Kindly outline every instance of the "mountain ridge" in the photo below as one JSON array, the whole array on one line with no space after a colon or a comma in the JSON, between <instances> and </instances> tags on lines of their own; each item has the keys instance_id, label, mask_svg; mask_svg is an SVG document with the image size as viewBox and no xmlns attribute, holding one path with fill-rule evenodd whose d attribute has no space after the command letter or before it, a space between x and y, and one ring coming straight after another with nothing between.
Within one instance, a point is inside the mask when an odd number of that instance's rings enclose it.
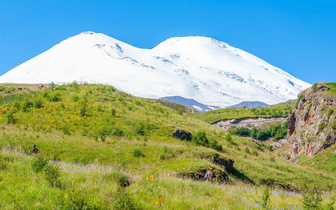
<instances>
[{"instance_id":1,"label":"mountain ridge","mask_svg":"<svg viewBox=\"0 0 336 210\"><path fill-rule=\"evenodd\" d=\"M45 52L11 70L0 77L0 83L47 83L53 81L57 83L70 83L74 81L111 85L123 91L139 97L156 98L175 96L192 99L204 104L221 107L225 107L245 101L257 100L269 104L275 104L292 98L296 98L297 94L309 84L295 78L282 70L271 65L257 57L237 48L232 47L225 43L211 38L196 36L170 38L151 49L141 49L100 33L84 32L66 39Z\"/></svg>"}]
</instances>

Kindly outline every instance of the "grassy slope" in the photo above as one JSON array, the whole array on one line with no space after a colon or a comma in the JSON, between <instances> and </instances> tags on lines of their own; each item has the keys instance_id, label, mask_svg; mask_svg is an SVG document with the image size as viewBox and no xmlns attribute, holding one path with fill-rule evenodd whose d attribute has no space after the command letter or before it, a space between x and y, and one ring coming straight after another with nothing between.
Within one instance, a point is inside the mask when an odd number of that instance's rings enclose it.
<instances>
[{"instance_id":1,"label":"grassy slope","mask_svg":"<svg viewBox=\"0 0 336 210\"><path fill-rule=\"evenodd\" d=\"M286 105L273 106L262 108L247 108L243 109L239 108L230 108L215 110L203 113L197 114L195 114L195 117L208 123L212 123L222 119L237 119L247 117L270 117L275 116L280 117L288 116L289 112L294 109L294 105L290 104L286 104Z\"/></svg>"},{"instance_id":2,"label":"grassy slope","mask_svg":"<svg viewBox=\"0 0 336 210\"><path fill-rule=\"evenodd\" d=\"M241 209L238 204L257 208L261 195L262 188L246 185L241 181L248 181L255 184L272 184L293 189L301 189L307 186L317 186L322 189L330 189L336 183L333 176L324 174L315 169L305 168L290 164L277 155L258 146L246 139L234 136L232 141L225 141L223 131L199 120L176 114L174 110L163 107L153 100L139 99L118 91L111 87L98 85L79 85L73 84L52 89L29 91L18 91L2 94L3 104L0 108L0 121L4 122L0 134L0 144L2 151L0 161L0 192L1 205L5 208L26 208L33 203L34 207L50 208L65 207L85 197L87 206L97 206L111 208L117 201L119 193L115 174L126 174L132 181L131 186L126 188L131 199L141 208L153 208L160 203L160 197L169 208L180 206L185 209L226 206L232 209ZM219 154L225 158L235 159L235 172L229 177L235 184L223 188L215 185L175 178L178 173L202 173L211 166L210 157L218 151L171 138L171 134L177 127L195 133L199 130L205 130L209 139L218 141L225 149ZM32 157L24 155L34 142L41 151L40 156L46 156L60 166L63 186L60 190L48 186L42 173L33 173L31 166ZM273 196L271 206L281 206L288 205L292 207L299 205L299 196L284 192ZM42 101L43 107L23 109L26 99L36 103ZM79 114L85 100L86 102L86 112L84 117ZM134 150L140 151L142 156L134 157ZM146 177L154 175L158 177L147 181ZM11 122L12 117L15 123L8 126L5 122ZM246 148L255 154L246 152ZM174 193L178 189L181 194ZM247 188L242 191L237 188ZM48 195L46 200L42 195ZM23 199L26 195L30 199ZM238 198L244 201L239 203Z\"/></svg>"}]
</instances>

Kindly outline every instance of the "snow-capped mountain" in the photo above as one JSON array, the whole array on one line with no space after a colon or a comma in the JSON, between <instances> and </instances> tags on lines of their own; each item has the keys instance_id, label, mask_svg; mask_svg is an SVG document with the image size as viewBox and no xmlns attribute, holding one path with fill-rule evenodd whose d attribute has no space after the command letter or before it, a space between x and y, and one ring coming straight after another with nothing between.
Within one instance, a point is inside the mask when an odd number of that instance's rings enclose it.
<instances>
[{"instance_id":1,"label":"snow-capped mountain","mask_svg":"<svg viewBox=\"0 0 336 210\"><path fill-rule=\"evenodd\" d=\"M152 49L143 49L137 48L100 33L84 32L60 43L43 53L11 70L0 77L0 83L48 83L53 82L57 83L82 82L108 84L136 96L150 98L158 98L170 96L179 96L197 101L203 104L214 106L224 107L244 101L260 101L269 104L273 104L296 98L300 91L310 86L309 84L300 80L256 57L242 50L233 47L223 42L204 37L190 37L170 38Z\"/></svg>"}]
</instances>

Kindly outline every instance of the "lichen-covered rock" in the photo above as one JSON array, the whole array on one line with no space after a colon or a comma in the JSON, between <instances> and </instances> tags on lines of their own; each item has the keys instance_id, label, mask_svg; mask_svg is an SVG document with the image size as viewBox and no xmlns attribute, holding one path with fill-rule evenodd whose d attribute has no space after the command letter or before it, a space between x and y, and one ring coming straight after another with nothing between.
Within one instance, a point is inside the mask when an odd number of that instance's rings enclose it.
<instances>
[{"instance_id":1,"label":"lichen-covered rock","mask_svg":"<svg viewBox=\"0 0 336 210\"><path fill-rule=\"evenodd\" d=\"M312 87L302 91L299 95L296 109L290 114L287 120L288 122L288 133L287 141L290 147L289 153L292 158L302 153L312 156L324 149L335 143L336 133L333 125L335 121L335 114L336 106L335 108L336 96L335 91L332 92L326 83L315 83Z\"/></svg>"}]
</instances>

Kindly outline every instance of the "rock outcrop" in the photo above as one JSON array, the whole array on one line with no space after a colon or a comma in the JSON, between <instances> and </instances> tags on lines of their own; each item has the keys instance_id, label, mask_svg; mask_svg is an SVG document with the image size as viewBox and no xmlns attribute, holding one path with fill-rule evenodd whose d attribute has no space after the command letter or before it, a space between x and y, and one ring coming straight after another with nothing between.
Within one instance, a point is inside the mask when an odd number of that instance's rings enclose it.
<instances>
[{"instance_id":1,"label":"rock outcrop","mask_svg":"<svg viewBox=\"0 0 336 210\"><path fill-rule=\"evenodd\" d=\"M296 109L292 112L288 118L288 133L287 141L290 147L289 153L292 158L302 153L311 156L317 154L317 153L335 143L336 137L335 108L336 98L336 92L334 88L332 91L326 83L315 83L312 87L305 90L300 93L298 99Z\"/></svg>"},{"instance_id":2,"label":"rock outcrop","mask_svg":"<svg viewBox=\"0 0 336 210\"><path fill-rule=\"evenodd\" d=\"M184 140L191 141L192 138L192 134L190 132L182 130L177 129L175 130L174 131L172 135L173 137L180 140Z\"/></svg>"}]
</instances>

